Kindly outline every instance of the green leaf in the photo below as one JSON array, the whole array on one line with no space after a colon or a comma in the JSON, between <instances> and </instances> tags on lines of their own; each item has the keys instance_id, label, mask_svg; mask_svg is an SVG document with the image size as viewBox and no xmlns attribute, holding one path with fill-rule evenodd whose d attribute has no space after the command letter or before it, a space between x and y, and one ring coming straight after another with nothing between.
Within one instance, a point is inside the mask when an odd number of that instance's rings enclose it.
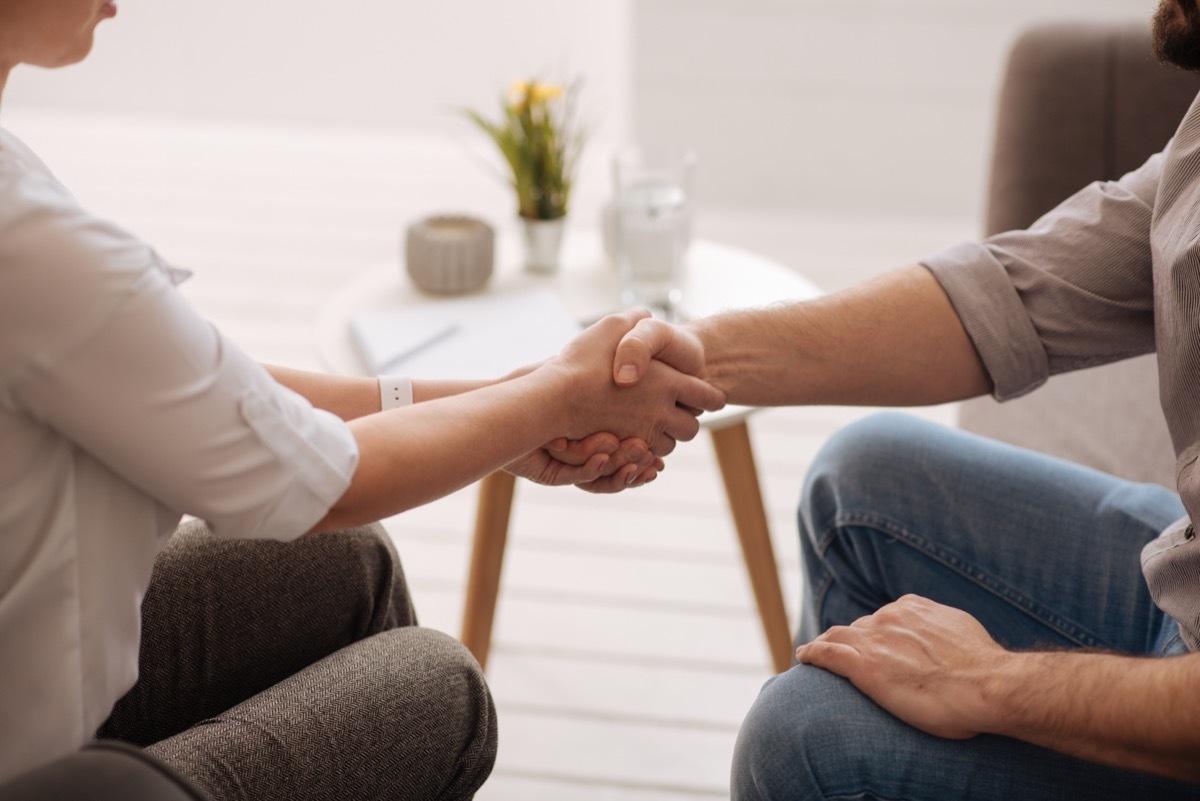
<instances>
[{"instance_id":1,"label":"green leaf","mask_svg":"<svg viewBox=\"0 0 1200 801\"><path fill-rule=\"evenodd\" d=\"M516 194L519 214L536 219L555 219L567 213L575 169L585 142L584 131L577 127L575 120L576 97L580 83L576 79L558 97L534 100L535 80L529 80L523 96L510 103L501 98L501 117L497 123L468 108L464 110L465 115L494 142L511 172L511 184Z\"/></svg>"}]
</instances>

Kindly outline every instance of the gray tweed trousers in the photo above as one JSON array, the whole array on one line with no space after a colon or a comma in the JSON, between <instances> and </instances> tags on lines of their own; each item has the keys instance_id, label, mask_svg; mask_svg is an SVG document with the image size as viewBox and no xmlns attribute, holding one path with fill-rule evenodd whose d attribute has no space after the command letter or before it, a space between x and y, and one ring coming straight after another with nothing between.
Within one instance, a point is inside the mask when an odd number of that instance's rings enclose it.
<instances>
[{"instance_id":1,"label":"gray tweed trousers","mask_svg":"<svg viewBox=\"0 0 1200 801\"><path fill-rule=\"evenodd\" d=\"M139 678L96 735L141 745L220 801L345 801L349 799L470 799L490 773L496 755L497 731L494 704L477 663L460 643L436 631L419 628L398 558L385 532L377 526L304 537L292 543L217 539L198 521L184 523L158 558L144 602Z\"/></svg>"}]
</instances>

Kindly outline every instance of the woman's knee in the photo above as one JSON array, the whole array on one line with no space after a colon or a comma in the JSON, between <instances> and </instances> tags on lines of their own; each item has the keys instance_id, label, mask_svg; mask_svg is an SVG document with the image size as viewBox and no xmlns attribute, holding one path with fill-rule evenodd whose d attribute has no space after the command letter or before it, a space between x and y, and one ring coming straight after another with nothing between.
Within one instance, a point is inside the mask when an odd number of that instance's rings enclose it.
<instances>
[{"instance_id":1,"label":"woman's knee","mask_svg":"<svg viewBox=\"0 0 1200 801\"><path fill-rule=\"evenodd\" d=\"M361 652L350 658L365 665L359 672L371 689L363 694L363 714L372 716L384 740L395 743L396 752L391 759L407 762L409 780L422 775L422 780L405 788L404 798L426 797L424 791L434 791L428 797L442 799L470 799L490 774L497 754L498 734L495 705L483 673L477 661L459 641L438 631L408 626L377 635L355 647Z\"/></svg>"},{"instance_id":2,"label":"woman's knee","mask_svg":"<svg viewBox=\"0 0 1200 801\"><path fill-rule=\"evenodd\" d=\"M226 712L153 746L150 750L207 790L216 799L286 797L303 801L348 798L469 800L490 773L496 756L497 730L494 704L479 665L461 644L440 632L413 627L387 631L347 647Z\"/></svg>"}]
</instances>

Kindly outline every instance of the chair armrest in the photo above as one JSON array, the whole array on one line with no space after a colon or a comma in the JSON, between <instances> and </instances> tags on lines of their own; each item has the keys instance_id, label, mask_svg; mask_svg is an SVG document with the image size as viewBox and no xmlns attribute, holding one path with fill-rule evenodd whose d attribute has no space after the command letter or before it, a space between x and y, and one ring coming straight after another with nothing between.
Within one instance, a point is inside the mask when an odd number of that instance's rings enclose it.
<instances>
[{"instance_id":1,"label":"chair armrest","mask_svg":"<svg viewBox=\"0 0 1200 801\"><path fill-rule=\"evenodd\" d=\"M210 801L209 797L161 761L132 746L114 742L99 742L22 775L0 786L0 801L85 801Z\"/></svg>"}]
</instances>

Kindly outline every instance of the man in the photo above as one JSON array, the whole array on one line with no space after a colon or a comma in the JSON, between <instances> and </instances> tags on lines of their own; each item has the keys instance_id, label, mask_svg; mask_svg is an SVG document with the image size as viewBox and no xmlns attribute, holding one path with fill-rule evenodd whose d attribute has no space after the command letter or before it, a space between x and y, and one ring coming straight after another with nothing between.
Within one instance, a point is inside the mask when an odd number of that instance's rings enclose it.
<instances>
[{"instance_id":1,"label":"man","mask_svg":"<svg viewBox=\"0 0 1200 801\"><path fill-rule=\"evenodd\" d=\"M1086 187L1028 229L956 247L850 291L807 303L700 320L677 327L644 320L620 344L614 368L617 383L633 384L652 355L709 380L733 403L910 405L946 402L990 392L1001 400L1029 392L1054 374L1158 350L1163 408L1179 456L1178 495L893 414L854 424L827 444L806 483L800 517L807 582L796 667L767 683L741 730L734 760L733 793L735 799L882 798L927 799L1200 798L1200 572L1200 545L1189 522L1200 514L1200 244L1200 104L1196 102L1166 150L1120 180ZM1162 0L1153 21L1157 55L1184 68L1200 70L1200 16L1194 0Z\"/></svg>"}]
</instances>

